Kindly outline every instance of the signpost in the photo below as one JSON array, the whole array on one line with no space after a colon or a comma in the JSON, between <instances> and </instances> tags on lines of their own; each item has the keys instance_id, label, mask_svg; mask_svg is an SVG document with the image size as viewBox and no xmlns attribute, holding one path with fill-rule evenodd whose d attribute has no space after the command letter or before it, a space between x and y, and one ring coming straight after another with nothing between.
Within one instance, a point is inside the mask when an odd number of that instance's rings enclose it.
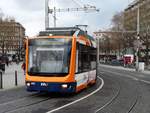
<instances>
[{"instance_id":1,"label":"signpost","mask_svg":"<svg viewBox=\"0 0 150 113\"><path fill-rule=\"evenodd\" d=\"M3 89L3 80L2 71L0 71L0 89Z\"/></svg>"}]
</instances>

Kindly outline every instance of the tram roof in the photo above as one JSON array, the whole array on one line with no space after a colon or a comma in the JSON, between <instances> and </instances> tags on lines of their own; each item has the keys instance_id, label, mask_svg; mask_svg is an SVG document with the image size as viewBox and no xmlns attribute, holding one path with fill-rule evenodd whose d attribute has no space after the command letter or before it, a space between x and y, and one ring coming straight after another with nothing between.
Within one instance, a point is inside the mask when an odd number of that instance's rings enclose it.
<instances>
[{"instance_id":1,"label":"tram roof","mask_svg":"<svg viewBox=\"0 0 150 113\"><path fill-rule=\"evenodd\" d=\"M48 35L57 36L63 36L61 35L67 36L71 36L78 30L84 32L84 31L79 28L75 27L57 27L53 28L47 28L46 31L41 31L39 34L39 36L50 36Z\"/></svg>"},{"instance_id":2,"label":"tram roof","mask_svg":"<svg viewBox=\"0 0 150 113\"><path fill-rule=\"evenodd\" d=\"M79 31L78 35L83 35L87 37L88 39L93 40L95 39L91 36L87 34L87 31L85 31L77 27L51 27L53 28L48 28L44 31L41 31L39 34L39 36L50 36L48 35L57 36L72 36L77 32L75 31Z\"/></svg>"}]
</instances>

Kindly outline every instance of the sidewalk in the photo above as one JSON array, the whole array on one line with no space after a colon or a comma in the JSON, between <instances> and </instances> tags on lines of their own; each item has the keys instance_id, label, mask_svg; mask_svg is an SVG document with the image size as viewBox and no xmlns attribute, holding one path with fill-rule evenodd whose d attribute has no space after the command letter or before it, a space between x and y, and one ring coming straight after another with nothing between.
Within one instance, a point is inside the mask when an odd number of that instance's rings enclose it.
<instances>
[{"instance_id":1,"label":"sidewalk","mask_svg":"<svg viewBox=\"0 0 150 113\"><path fill-rule=\"evenodd\" d=\"M126 68L122 66L115 66L102 64L98 64L101 66L112 68L117 69L129 71L134 72L136 72L135 69L131 68ZM150 74L150 71L146 70L143 71L139 73L147 74Z\"/></svg>"},{"instance_id":2,"label":"sidewalk","mask_svg":"<svg viewBox=\"0 0 150 113\"><path fill-rule=\"evenodd\" d=\"M5 74L4 72L2 76L3 80L3 89L0 89L0 91L3 90L11 89L14 88L22 86L26 85L25 84L25 76L21 67L22 63L23 62L19 63L18 65L15 63L13 63L7 67L6 65L5 68ZM19 85L15 86L15 69L17 72L17 78L18 84Z\"/></svg>"}]
</instances>

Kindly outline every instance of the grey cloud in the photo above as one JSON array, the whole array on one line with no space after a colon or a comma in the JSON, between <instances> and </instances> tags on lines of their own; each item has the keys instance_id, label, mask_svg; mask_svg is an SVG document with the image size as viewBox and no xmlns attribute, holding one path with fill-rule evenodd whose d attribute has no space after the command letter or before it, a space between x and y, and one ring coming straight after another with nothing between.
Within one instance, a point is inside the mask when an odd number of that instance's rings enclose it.
<instances>
[{"instance_id":1,"label":"grey cloud","mask_svg":"<svg viewBox=\"0 0 150 113\"><path fill-rule=\"evenodd\" d=\"M13 0L17 3L16 4L18 7L19 8L26 11L37 11L45 9L44 8L45 2L44 1L46 0Z\"/></svg>"},{"instance_id":2,"label":"grey cloud","mask_svg":"<svg viewBox=\"0 0 150 113\"><path fill-rule=\"evenodd\" d=\"M58 17L57 24L59 26L73 26L77 24L88 24L90 28L92 25L92 27L93 31L98 28L100 29L107 28L109 27L111 23L111 19L115 12L118 12L122 10L127 6L128 2L128 0L74 0L75 1L82 1L81 5L85 4L89 4L94 5L98 8L100 8L100 12L98 13L85 13L81 12L61 13L57 13L57 19ZM27 35L34 35L34 32L39 32L41 28L44 28L44 11L45 0L0 0L0 8L9 15L10 15L14 16L17 20L19 22L25 25L27 31ZM52 8L54 7L54 3L56 3L57 8L65 8L80 7L80 6L73 2L73 0L50 0L49 6ZM53 26L53 22L52 15L50 15L50 25ZM9 4L6 3L10 2L9 3ZM39 24L40 22L40 26Z\"/></svg>"}]
</instances>

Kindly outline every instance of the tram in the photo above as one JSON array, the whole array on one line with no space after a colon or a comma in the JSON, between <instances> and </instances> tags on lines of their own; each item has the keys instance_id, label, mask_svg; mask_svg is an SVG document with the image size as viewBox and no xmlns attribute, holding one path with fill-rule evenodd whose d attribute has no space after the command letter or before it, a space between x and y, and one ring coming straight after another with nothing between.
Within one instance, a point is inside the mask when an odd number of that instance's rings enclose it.
<instances>
[{"instance_id":1,"label":"tram","mask_svg":"<svg viewBox=\"0 0 150 113\"><path fill-rule=\"evenodd\" d=\"M65 27L61 28L49 28L45 31L41 31L37 37L32 38L28 38L26 41L26 83L27 91L36 91L40 92L44 91L51 92L59 92L72 93L77 92L87 87L88 85L97 83L96 82L96 77L97 79L96 72L96 43L94 38L88 35L86 31L84 31L77 27Z\"/></svg>"}]
</instances>

